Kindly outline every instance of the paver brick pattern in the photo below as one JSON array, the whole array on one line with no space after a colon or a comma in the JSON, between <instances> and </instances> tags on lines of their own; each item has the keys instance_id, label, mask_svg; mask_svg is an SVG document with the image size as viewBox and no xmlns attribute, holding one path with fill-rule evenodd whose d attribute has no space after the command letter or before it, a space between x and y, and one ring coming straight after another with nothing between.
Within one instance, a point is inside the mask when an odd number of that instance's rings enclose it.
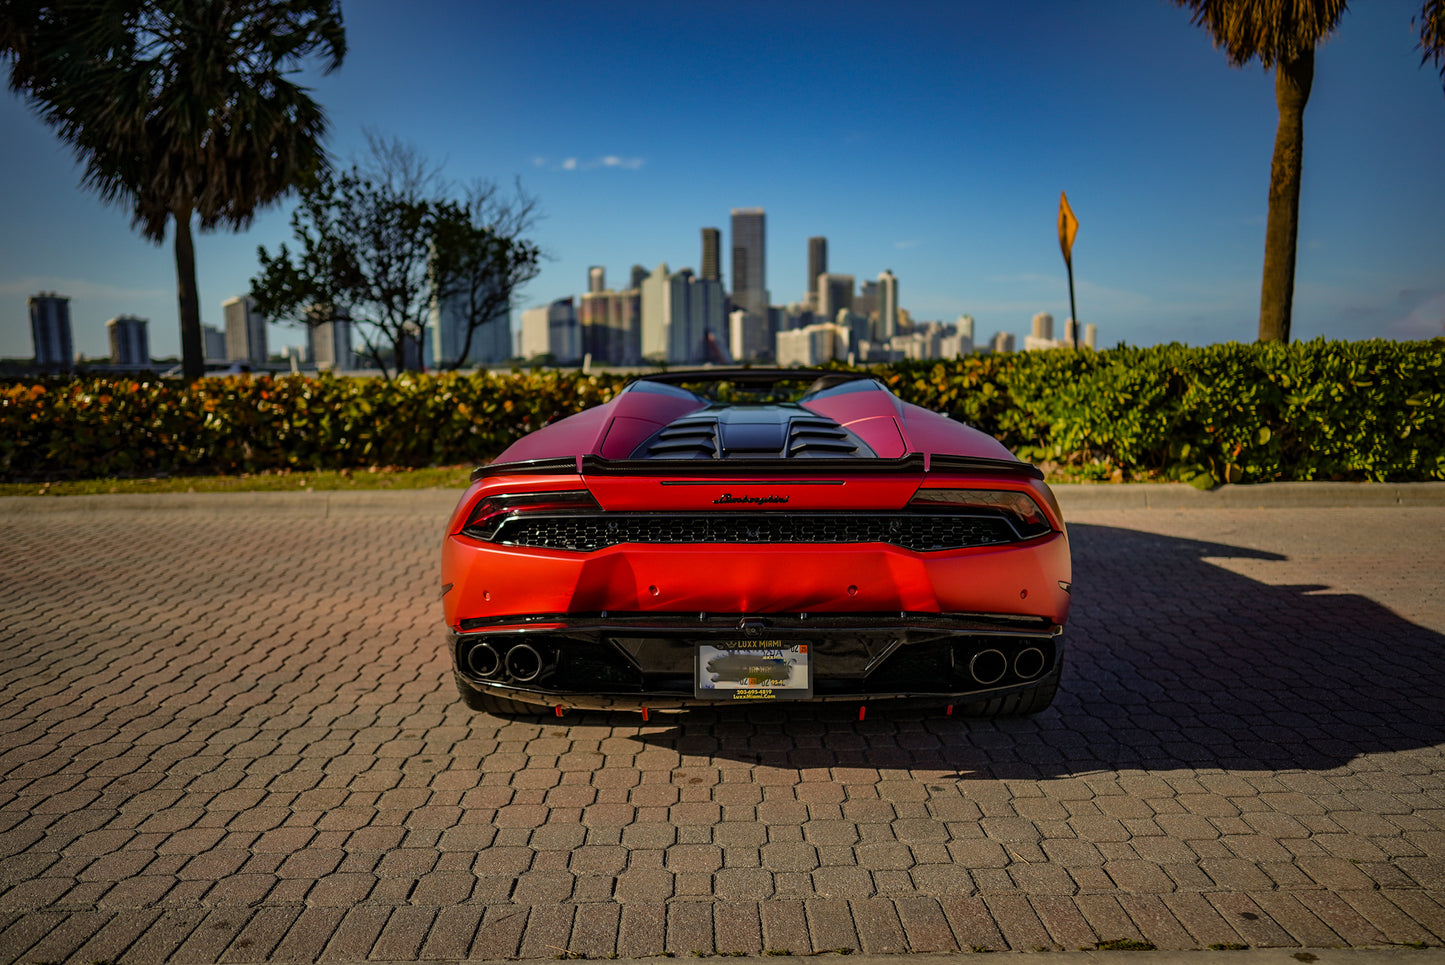
<instances>
[{"instance_id":1,"label":"paver brick pattern","mask_svg":"<svg viewBox=\"0 0 1445 965\"><path fill-rule=\"evenodd\" d=\"M441 634L436 572L441 520L397 494L394 511L279 518L264 511L101 511L0 517L7 562L0 599L0 962L287 962L731 953L1072 948L1126 938L1175 949L1220 945L1353 945L1445 942L1445 539L1445 509L1090 512L1072 519L1076 596L1065 682L1054 708L1032 719L992 722L947 718L942 707L826 706L723 708L674 717L587 713L507 721L468 711L457 701Z\"/></svg>"}]
</instances>

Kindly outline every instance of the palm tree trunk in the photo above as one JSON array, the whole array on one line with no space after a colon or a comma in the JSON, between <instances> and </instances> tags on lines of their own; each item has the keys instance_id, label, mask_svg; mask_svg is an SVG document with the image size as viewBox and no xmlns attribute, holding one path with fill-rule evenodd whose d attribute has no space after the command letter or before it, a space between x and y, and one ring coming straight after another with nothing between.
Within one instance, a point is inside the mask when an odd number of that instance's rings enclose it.
<instances>
[{"instance_id":1,"label":"palm tree trunk","mask_svg":"<svg viewBox=\"0 0 1445 965\"><path fill-rule=\"evenodd\" d=\"M172 212L175 225L175 258L176 262L183 376L188 382L200 379L204 374L204 345L202 337L191 220L191 209L187 207Z\"/></svg>"},{"instance_id":2,"label":"palm tree trunk","mask_svg":"<svg viewBox=\"0 0 1445 965\"><path fill-rule=\"evenodd\" d=\"M1258 337L1260 341L1289 341L1295 271L1303 148L1303 115L1311 88L1315 54L1311 48L1292 61L1280 60L1276 69L1276 95L1279 117L1272 163Z\"/></svg>"}]
</instances>

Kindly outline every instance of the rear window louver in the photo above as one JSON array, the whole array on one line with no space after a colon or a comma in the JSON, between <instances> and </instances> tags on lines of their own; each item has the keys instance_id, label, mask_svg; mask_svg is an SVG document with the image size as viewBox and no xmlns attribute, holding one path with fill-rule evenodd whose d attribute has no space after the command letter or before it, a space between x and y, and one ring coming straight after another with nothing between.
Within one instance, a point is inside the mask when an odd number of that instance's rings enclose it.
<instances>
[{"instance_id":1,"label":"rear window louver","mask_svg":"<svg viewBox=\"0 0 1445 965\"><path fill-rule=\"evenodd\" d=\"M700 420L681 420L661 430L647 444L645 457L712 459L719 458L717 424L714 418Z\"/></svg>"},{"instance_id":2,"label":"rear window louver","mask_svg":"<svg viewBox=\"0 0 1445 965\"><path fill-rule=\"evenodd\" d=\"M795 417L789 421L789 429L786 453L787 457L817 455L837 456L857 454L858 448L848 432L832 420Z\"/></svg>"}]
</instances>

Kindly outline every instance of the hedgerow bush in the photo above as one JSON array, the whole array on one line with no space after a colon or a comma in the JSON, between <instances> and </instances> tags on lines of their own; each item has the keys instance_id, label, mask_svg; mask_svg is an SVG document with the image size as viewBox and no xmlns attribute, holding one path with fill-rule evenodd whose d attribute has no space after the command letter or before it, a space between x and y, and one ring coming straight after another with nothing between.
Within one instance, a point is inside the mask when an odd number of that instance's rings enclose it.
<instances>
[{"instance_id":1,"label":"hedgerow bush","mask_svg":"<svg viewBox=\"0 0 1445 965\"><path fill-rule=\"evenodd\" d=\"M869 369L905 399L989 431L1025 459L1043 464L1065 478L1185 480L1199 484L1320 479L1399 481L1445 479L1445 340L1408 343L1386 341L1158 347L975 355L947 361L903 362ZM195 383L114 377L13 382L0 386L0 478L6 481L121 476L460 464L487 461L520 436L552 420L609 399L627 380L619 375L548 371L466 375L404 375L396 379L297 376L207 379Z\"/></svg>"}]
</instances>

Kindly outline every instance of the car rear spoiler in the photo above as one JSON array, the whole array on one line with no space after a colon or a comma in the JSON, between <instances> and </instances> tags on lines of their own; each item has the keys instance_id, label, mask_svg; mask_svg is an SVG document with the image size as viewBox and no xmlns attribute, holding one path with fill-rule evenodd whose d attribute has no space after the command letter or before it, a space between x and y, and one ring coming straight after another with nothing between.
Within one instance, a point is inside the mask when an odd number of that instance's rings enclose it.
<instances>
[{"instance_id":1,"label":"car rear spoiler","mask_svg":"<svg viewBox=\"0 0 1445 965\"><path fill-rule=\"evenodd\" d=\"M731 477L756 474L779 476L830 474L848 475L903 474L919 475L931 472L953 472L983 474L1020 475L1042 480L1045 476L1036 466L1020 461L942 454L910 453L898 459L820 458L794 459L765 458L751 459L682 459L608 460L596 455L588 455L490 464L475 468L470 476L473 482L492 476L517 475L629 475L648 476L671 475Z\"/></svg>"}]
</instances>

